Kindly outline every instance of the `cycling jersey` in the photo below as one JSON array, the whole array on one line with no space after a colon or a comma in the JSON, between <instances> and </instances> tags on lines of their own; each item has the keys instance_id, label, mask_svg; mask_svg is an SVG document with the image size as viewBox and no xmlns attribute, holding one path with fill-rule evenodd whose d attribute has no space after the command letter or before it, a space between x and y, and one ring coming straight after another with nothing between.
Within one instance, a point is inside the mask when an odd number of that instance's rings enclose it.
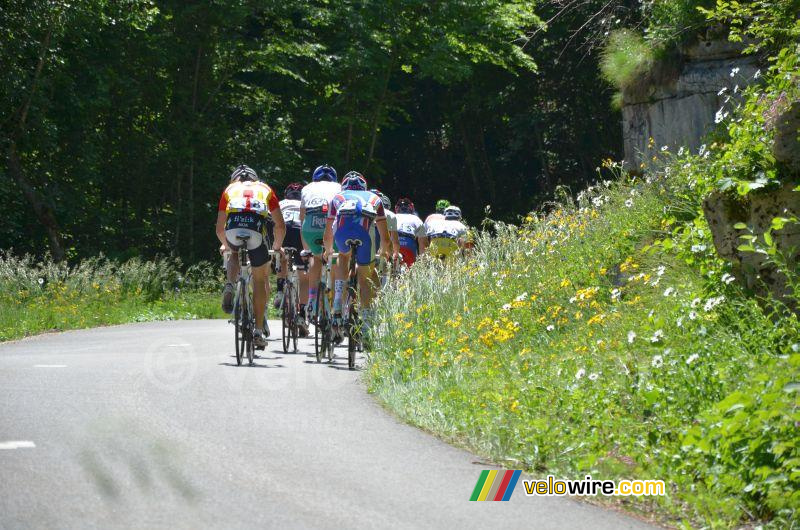
<instances>
[{"instance_id":1,"label":"cycling jersey","mask_svg":"<svg viewBox=\"0 0 800 530\"><path fill-rule=\"evenodd\" d=\"M299 228L300 224L299 217L301 201L292 199L283 199L279 204L285 223L287 227L291 226Z\"/></svg>"},{"instance_id":2,"label":"cycling jersey","mask_svg":"<svg viewBox=\"0 0 800 530\"><path fill-rule=\"evenodd\" d=\"M426 232L425 227L422 221L416 214L397 213L396 216L398 233L400 245L400 252L406 265L411 266L415 261L419 251L418 242L418 238L426 236Z\"/></svg>"},{"instance_id":3,"label":"cycling jersey","mask_svg":"<svg viewBox=\"0 0 800 530\"><path fill-rule=\"evenodd\" d=\"M427 231L426 234L430 241L429 251L434 256L442 258L447 258L453 255L459 249L458 240L464 238L467 233L467 229L465 225L459 221L440 219L433 219L426 227Z\"/></svg>"},{"instance_id":4,"label":"cycling jersey","mask_svg":"<svg viewBox=\"0 0 800 530\"><path fill-rule=\"evenodd\" d=\"M232 246L246 248L253 266L257 267L265 264L269 259L266 237L266 221L271 212L280 207L278 198L269 186L259 181L238 181L229 184L223 192L218 203L218 211L226 213L227 217L225 227L226 238ZM248 237L245 244L238 236L246 233Z\"/></svg>"},{"instance_id":5,"label":"cycling jersey","mask_svg":"<svg viewBox=\"0 0 800 530\"><path fill-rule=\"evenodd\" d=\"M355 254L357 265L369 265L374 260L377 248L377 240L371 236L371 229L376 221L387 219L380 197L370 191L350 190L343 190L332 199L327 218L334 221L334 238L338 252L349 252L349 242L353 241L359 244Z\"/></svg>"},{"instance_id":6,"label":"cycling jersey","mask_svg":"<svg viewBox=\"0 0 800 530\"><path fill-rule=\"evenodd\" d=\"M341 191L341 185L335 182L320 181L311 183L303 187L300 206L306 210L302 228L302 237L312 253L318 256L323 253L323 238L326 220L331 200Z\"/></svg>"},{"instance_id":7,"label":"cycling jersey","mask_svg":"<svg viewBox=\"0 0 800 530\"><path fill-rule=\"evenodd\" d=\"M384 209L386 217L387 225L387 231L391 233L392 232L397 232L397 218L395 213L388 209ZM376 243L376 247L380 249L381 243L380 234L378 230L376 225L373 224L372 230L374 239Z\"/></svg>"}]
</instances>

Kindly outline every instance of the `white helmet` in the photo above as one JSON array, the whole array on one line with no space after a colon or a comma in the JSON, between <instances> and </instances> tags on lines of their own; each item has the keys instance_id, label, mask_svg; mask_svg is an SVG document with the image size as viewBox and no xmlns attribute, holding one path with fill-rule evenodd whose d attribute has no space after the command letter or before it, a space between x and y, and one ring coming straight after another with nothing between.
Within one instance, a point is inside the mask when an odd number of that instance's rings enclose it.
<instances>
[{"instance_id":1,"label":"white helmet","mask_svg":"<svg viewBox=\"0 0 800 530\"><path fill-rule=\"evenodd\" d=\"M462 213L460 208L456 206L451 205L444 209L443 215L446 220L455 220L460 221L462 218Z\"/></svg>"}]
</instances>

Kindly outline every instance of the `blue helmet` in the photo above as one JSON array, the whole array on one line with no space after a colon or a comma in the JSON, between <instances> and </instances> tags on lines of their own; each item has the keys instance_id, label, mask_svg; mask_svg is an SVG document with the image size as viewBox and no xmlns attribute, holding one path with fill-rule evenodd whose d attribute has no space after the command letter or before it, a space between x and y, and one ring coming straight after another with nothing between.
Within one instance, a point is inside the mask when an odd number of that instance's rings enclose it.
<instances>
[{"instance_id":1,"label":"blue helmet","mask_svg":"<svg viewBox=\"0 0 800 530\"><path fill-rule=\"evenodd\" d=\"M324 180L332 182L337 182L338 178L337 174L334 168L326 164L325 164L318 167L314 170L312 178L313 182L316 182Z\"/></svg>"},{"instance_id":2,"label":"blue helmet","mask_svg":"<svg viewBox=\"0 0 800 530\"><path fill-rule=\"evenodd\" d=\"M359 173L355 171L351 171L346 174L342 182L342 190L354 190L367 191L367 183L364 177Z\"/></svg>"}]
</instances>

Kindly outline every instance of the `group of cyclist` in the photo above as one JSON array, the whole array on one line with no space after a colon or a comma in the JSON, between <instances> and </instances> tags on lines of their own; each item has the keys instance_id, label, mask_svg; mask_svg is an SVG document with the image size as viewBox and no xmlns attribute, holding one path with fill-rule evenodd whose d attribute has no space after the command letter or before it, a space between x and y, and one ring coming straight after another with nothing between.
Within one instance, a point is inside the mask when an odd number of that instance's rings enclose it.
<instances>
[{"instance_id":1,"label":"group of cyclist","mask_svg":"<svg viewBox=\"0 0 800 530\"><path fill-rule=\"evenodd\" d=\"M280 303L289 263L284 248L294 248L291 257L299 270L300 319L298 324L301 336L308 336L307 315L315 315L314 303L323 267L338 252L333 269L333 298L334 328L340 337L342 300L350 268L350 260L355 260L363 328L368 330L373 320L372 306L379 280L375 263L381 257L390 263L411 267L421 254L427 253L445 260L465 247L468 228L463 224L461 210L446 200L438 200L435 212L422 221L412 201L407 198L398 199L393 213L390 198L377 189L369 189L365 177L356 171L349 171L340 183L335 168L328 165L316 167L309 184L291 183L286 187L283 200L279 200L274 190L260 179L252 168L242 164L234 170L218 204L216 232L225 261L227 280L223 289L222 309L229 314L233 311L234 285L239 273L238 251L246 248L252 271L255 322L264 324L255 330L253 339L257 346L265 346L269 331L265 312L269 295L270 247L280 258L275 306Z\"/></svg>"}]
</instances>

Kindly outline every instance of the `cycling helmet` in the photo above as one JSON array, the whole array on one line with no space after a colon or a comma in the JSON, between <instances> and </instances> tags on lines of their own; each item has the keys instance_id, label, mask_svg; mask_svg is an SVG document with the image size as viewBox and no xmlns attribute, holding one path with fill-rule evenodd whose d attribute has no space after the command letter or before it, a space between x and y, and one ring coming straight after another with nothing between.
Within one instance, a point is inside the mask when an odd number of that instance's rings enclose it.
<instances>
[{"instance_id":1,"label":"cycling helmet","mask_svg":"<svg viewBox=\"0 0 800 530\"><path fill-rule=\"evenodd\" d=\"M355 171L351 171L346 174L342 182L342 190L356 190L367 191L367 183L364 177L359 173Z\"/></svg>"},{"instance_id":2,"label":"cycling helmet","mask_svg":"<svg viewBox=\"0 0 800 530\"><path fill-rule=\"evenodd\" d=\"M410 214L414 214L416 210L414 205L409 198L400 198L396 205L396 212L399 213Z\"/></svg>"},{"instance_id":3,"label":"cycling helmet","mask_svg":"<svg viewBox=\"0 0 800 530\"><path fill-rule=\"evenodd\" d=\"M259 180L257 173L253 169L246 165L242 164L237 167L232 173L230 177L230 182L248 180L255 181Z\"/></svg>"},{"instance_id":4,"label":"cycling helmet","mask_svg":"<svg viewBox=\"0 0 800 530\"><path fill-rule=\"evenodd\" d=\"M376 189L371 189L370 191L375 194L379 196L383 204L384 209L387 210L391 210L391 202L388 196L380 191Z\"/></svg>"},{"instance_id":5,"label":"cycling helmet","mask_svg":"<svg viewBox=\"0 0 800 530\"><path fill-rule=\"evenodd\" d=\"M443 213L445 220L454 220L461 221L462 217L461 209L456 206L449 206L444 209Z\"/></svg>"},{"instance_id":6,"label":"cycling helmet","mask_svg":"<svg viewBox=\"0 0 800 530\"><path fill-rule=\"evenodd\" d=\"M314 182L316 182L324 180L332 182L337 182L338 178L337 174L335 169L326 164L324 164L316 168L313 173L312 180Z\"/></svg>"},{"instance_id":7,"label":"cycling helmet","mask_svg":"<svg viewBox=\"0 0 800 530\"><path fill-rule=\"evenodd\" d=\"M437 201L435 209L437 213L438 213L442 214L446 208L450 206L450 202L445 199L441 199Z\"/></svg>"},{"instance_id":8,"label":"cycling helmet","mask_svg":"<svg viewBox=\"0 0 800 530\"><path fill-rule=\"evenodd\" d=\"M302 184L295 182L289 184L286 188L284 194L284 199L295 200L301 200L303 186Z\"/></svg>"}]
</instances>

